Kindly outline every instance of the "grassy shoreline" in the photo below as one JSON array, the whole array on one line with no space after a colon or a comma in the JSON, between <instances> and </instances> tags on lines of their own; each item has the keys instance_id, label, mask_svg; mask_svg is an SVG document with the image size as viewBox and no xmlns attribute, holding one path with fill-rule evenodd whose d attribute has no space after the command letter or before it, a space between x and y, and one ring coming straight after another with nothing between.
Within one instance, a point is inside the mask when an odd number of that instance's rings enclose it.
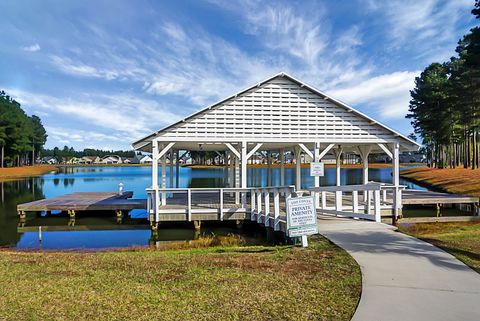
<instances>
[{"instance_id":1,"label":"grassy shoreline","mask_svg":"<svg viewBox=\"0 0 480 321\"><path fill-rule=\"evenodd\" d=\"M423 167L415 168L403 170L400 172L400 176L408 179L418 184L425 185L432 188L446 192L466 195L480 197L480 169L473 170L461 168L449 169L438 169Z\"/></svg>"},{"instance_id":2,"label":"grassy shoreline","mask_svg":"<svg viewBox=\"0 0 480 321\"><path fill-rule=\"evenodd\" d=\"M163 251L147 250L91 253L0 251L0 298L0 319L12 320L25 319L125 319L146 320L157 319L180 320L207 320L211 319L234 320L268 320L293 319L349 320L358 304L361 288L361 275L359 267L347 253L320 236L315 236L310 239L311 248L305 249L290 246L218 247Z\"/></svg>"},{"instance_id":3,"label":"grassy shoreline","mask_svg":"<svg viewBox=\"0 0 480 321\"><path fill-rule=\"evenodd\" d=\"M430 243L448 252L479 273L480 273L480 222L454 222L450 223L421 223L405 225L400 225L399 230L404 233L411 235Z\"/></svg>"},{"instance_id":4,"label":"grassy shoreline","mask_svg":"<svg viewBox=\"0 0 480 321\"><path fill-rule=\"evenodd\" d=\"M57 166L49 165L36 165L32 166L15 167L9 168L0 168L0 182L25 178L27 177L38 176L54 171L58 170Z\"/></svg>"}]
</instances>

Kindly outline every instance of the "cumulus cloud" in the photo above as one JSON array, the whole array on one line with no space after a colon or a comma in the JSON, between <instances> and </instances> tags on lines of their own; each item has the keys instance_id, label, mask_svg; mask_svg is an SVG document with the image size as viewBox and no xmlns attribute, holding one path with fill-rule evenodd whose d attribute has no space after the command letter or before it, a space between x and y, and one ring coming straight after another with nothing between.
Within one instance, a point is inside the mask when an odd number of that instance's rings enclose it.
<instances>
[{"instance_id":1,"label":"cumulus cloud","mask_svg":"<svg viewBox=\"0 0 480 321\"><path fill-rule=\"evenodd\" d=\"M74 98L52 96L11 88L6 90L26 108L30 108L48 114L74 119L77 126L85 128L94 128L89 135L70 135L71 132L80 130L73 128L65 128L62 136L60 129L54 132L55 137L79 143L81 138L85 142L89 142L88 136L96 140L101 140L103 144L108 141L119 146L120 139L124 148L134 141L158 129L158 126L164 126L180 119L183 115L175 114L175 108L167 108L154 100L144 99L121 93L110 95L96 93L96 94L81 95ZM44 125L48 125L48 116ZM48 126L51 128L59 128Z\"/></svg>"},{"instance_id":2,"label":"cumulus cloud","mask_svg":"<svg viewBox=\"0 0 480 321\"><path fill-rule=\"evenodd\" d=\"M459 29L464 33L470 28L468 21L465 21L465 13L469 13L473 6L472 1L468 0L443 1L441 0L426 0L420 1L416 0L398 1L369 0L367 3L367 8L376 14L382 16L386 24L385 33L390 42L391 49L399 49L403 46L414 50L427 61L444 60L448 59L453 54L453 50L458 39L458 33ZM473 15L469 18L473 21Z\"/></svg>"},{"instance_id":3,"label":"cumulus cloud","mask_svg":"<svg viewBox=\"0 0 480 321\"><path fill-rule=\"evenodd\" d=\"M40 51L41 48L39 44L37 43L31 45L30 46L26 46L22 48L24 51L31 52L35 52Z\"/></svg>"},{"instance_id":4,"label":"cumulus cloud","mask_svg":"<svg viewBox=\"0 0 480 321\"><path fill-rule=\"evenodd\" d=\"M404 118L408 110L410 95L409 91L414 87L414 83L415 77L419 75L421 71L408 72L410 71L400 71L382 75L370 78L354 86L329 90L331 91L327 92L334 97L345 101L350 104L362 104L374 109L378 112L385 118Z\"/></svg>"}]
</instances>

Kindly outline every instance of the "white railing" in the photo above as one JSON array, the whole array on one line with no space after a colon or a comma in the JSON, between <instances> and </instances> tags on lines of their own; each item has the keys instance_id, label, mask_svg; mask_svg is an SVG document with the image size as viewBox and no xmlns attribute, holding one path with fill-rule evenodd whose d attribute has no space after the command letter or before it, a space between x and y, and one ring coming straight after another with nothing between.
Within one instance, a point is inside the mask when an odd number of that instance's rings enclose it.
<instances>
[{"instance_id":1,"label":"white railing","mask_svg":"<svg viewBox=\"0 0 480 321\"><path fill-rule=\"evenodd\" d=\"M264 224L267 227L271 227L276 231L282 230L281 224L286 225L286 216L281 216L281 204L286 205L286 199L290 198L295 191L295 186L275 186L273 187L254 188L251 193L251 206L250 217L252 221L255 221L260 224ZM281 199L281 198L283 198L283 203ZM284 215L286 215L284 210ZM270 205L273 204L273 207Z\"/></svg>"},{"instance_id":2,"label":"white railing","mask_svg":"<svg viewBox=\"0 0 480 321\"><path fill-rule=\"evenodd\" d=\"M395 216L401 208L401 191L406 187L402 186L396 186L380 183L372 182L364 185L329 186L312 188L307 190L315 195L318 211L324 214L336 215L338 216L359 218L381 222L381 215L382 209L391 209ZM330 207L327 203L327 199L333 194L334 205ZM359 200L359 191L364 195L363 202ZM344 201L350 201L350 206L345 206Z\"/></svg>"},{"instance_id":3,"label":"white railing","mask_svg":"<svg viewBox=\"0 0 480 321\"><path fill-rule=\"evenodd\" d=\"M242 211L250 214L250 218L252 219L270 226L270 219L278 223L271 226L274 227L280 223L280 197L290 197L294 190L294 186L277 186L273 187L258 188L256 187L248 188L147 188L147 211L149 214L149 220L158 222L160 213L168 213L178 211L185 213L188 221L192 221L192 213L207 212L214 212L218 213L218 220L223 221L225 213ZM194 209L195 202L191 199L200 194L210 194L202 200L208 202L216 207L205 209ZM228 207L225 201L225 195L231 196L235 194L235 199L229 198L231 202L235 203L235 207ZM185 198L173 200L177 194L185 194ZM270 198L273 197L273 211L270 210ZM250 197L250 204L247 202ZM165 205L172 205L170 208ZM274 217L269 217L271 213Z\"/></svg>"}]
</instances>

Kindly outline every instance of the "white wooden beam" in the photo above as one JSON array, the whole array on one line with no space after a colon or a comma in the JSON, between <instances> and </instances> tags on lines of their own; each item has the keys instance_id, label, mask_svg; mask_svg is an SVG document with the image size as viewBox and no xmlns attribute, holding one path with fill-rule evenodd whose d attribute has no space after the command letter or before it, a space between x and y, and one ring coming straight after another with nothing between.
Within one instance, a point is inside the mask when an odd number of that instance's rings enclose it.
<instances>
[{"instance_id":1,"label":"white wooden beam","mask_svg":"<svg viewBox=\"0 0 480 321\"><path fill-rule=\"evenodd\" d=\"M360 155L363 161L366 157L368 159L369 154L370 154L372 149L372 145L361 145L357 147Z\"/></svg>"},{"instance_id":2,"label":"white wooden beam","mask_svg":"<svg viewBox=\"0 0 480 321\"><path fill-rule=\"evenodd\" d=\"M329 144L320 154L318 158L319 158L320 161L335 145L336 144Z\"/></svg>"},{"instance_id":3,"label":"white wooden beam","mask_svg":"<svg viewBox=\"0 0 480 321\"><path fill-rule=\"evenodd\" d=\"M241 157L240 152L234 147L229 143L225 143L225 145L236 157L240 159Z\"/></svg>"},{"instance_id":4,"label":"white wooden beam","mask_svg":"<svg viewBox=\"0 0 480 321\"><path fill-rule=\"evenodd\" d=\"M263 144L264 143L259 143L253 148L252 149L246 156L247 161L251 156L253 156L254 153L258 151L258 150Z\"/></svg>"},{"instance_id":5,"label":"white wooden beam","mask_svg":"<svg viewBox=\"0 0 480 321\"><path fill-rule=\"evenodd\" d=\"M305 153L312 159L314 158L314 156L312 152L303 144L299 143L301 144L298 144Z\"/></svg>"},{"instance_id":6,"label":"white wooden beam","mask_svg":"<svg viewBox=\"0 0 480 321\"><path fill-rule=\"evenodd\" d=\"M167 146L160 151L157 156L157 160L158 160L164 156L170 149L172 147L175 145L175 142L170 142Z\"/></svg>"},{"instance_id":7,"label":"white wooden beam","mask_svg":"<svg viewBox=\"0 0 480 321\"><path fill-rule=\"evenodd\" d=\"M284 149L280 149L279 154L280 152L280 186L284 186L285 182L285 151Z\"/></svg>"},{"instance_id":8,"label":"white wooden beam","mask_svg":"<svg viewBox=\"0 0 480 321\"><path fill-rule=\"evenodd\" d=\"M391 151L383 144L379 144L381 143L377 144L385 153L386 155L387 153L387 156L393 159L393 155Z\"/></svg>"}]
</instances>

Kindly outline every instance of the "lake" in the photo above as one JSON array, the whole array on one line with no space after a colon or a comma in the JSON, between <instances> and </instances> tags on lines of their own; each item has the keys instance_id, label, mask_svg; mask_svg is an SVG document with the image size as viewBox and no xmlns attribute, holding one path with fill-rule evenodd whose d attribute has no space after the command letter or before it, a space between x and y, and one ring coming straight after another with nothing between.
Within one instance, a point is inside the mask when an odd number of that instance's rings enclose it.
<instances>
[{"instance_id":1,"label":"lake","mask_svg":"<svg viewBox=\"0 0 480 321\"><path fill-rule=\"evenodd\" d=\"M19 249L34 249L39 247L38 232L17 233L18 219L16 209L17 204L39 199L53 197L76 192L88 192L117 191L119 182L124 183L124 191L134 191L134 198L147 198L145 189L151 184L151 167L144 166L107 167L103 166L83 166L79 167L61 167L58 172L16 181L0 183L0 246L9 246ZM43 231L42 249L89 249L146 245L152 242L150 229L145 229L70 231ZM219 168L200 169L180 168L180 187L219 187L223 185L223 169ZM181 224L160 226L159 241L190 240L199 236L193 228ZM219 224L202 224L202 233L227 234L231 233L235 234L242 233L246 239L252 241L265 236L258 230L240 232L232 222ZM115 218L111 216L98 216L100 217L77 218L77 225L102 226L115 226ZM248 169L249 186L267 186L267 169ZM362 184L362 169L342 169L342 185ZM369 180L382 182L391 182L391 168L369 169ZM134 210L126 220L126 226L139 222L146 223L146 210ZM326 168L324 177L320 178L320 185L335 185L335 168ZM47 224L66 226L69 218L61 217L49 217ZM302 181L305 187L313 186L313 177L309 177L309 169L302 169ZM295 169L286 168L285 173L285 181L287 185L294 185ZM279 168L273 168L273 185L279 185L280 173ZM406 180L401 180L401 184L411 188L424 189ZM167 182L169 182L168 173L167 169Z\"/></svg>"}]
</instances>

